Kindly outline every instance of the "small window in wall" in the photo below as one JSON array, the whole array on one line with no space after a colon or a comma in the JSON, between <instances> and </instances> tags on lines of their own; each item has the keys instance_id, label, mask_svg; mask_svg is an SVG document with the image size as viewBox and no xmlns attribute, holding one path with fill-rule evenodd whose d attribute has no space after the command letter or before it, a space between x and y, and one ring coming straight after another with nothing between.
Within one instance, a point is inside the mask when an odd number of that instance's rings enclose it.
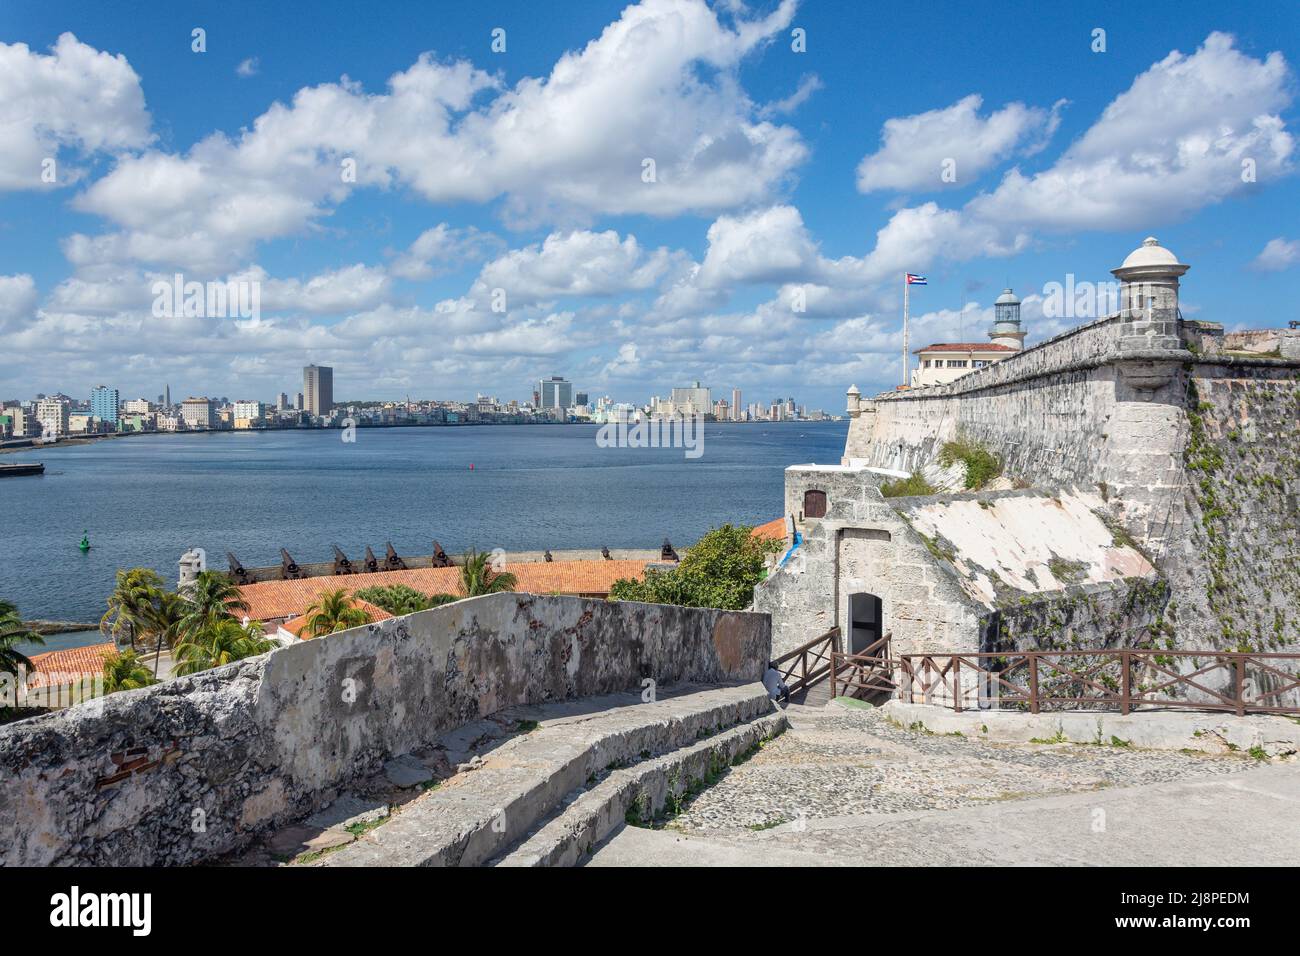
<instances>
[{"instance_id":1,"label":"small window in wall","mask_svg":"<svg viewBox=\"0 0 1300 956\"><path fill-rule=\"evenodd\" d=\"M825 517L827 510L827 497L825 492L820 490L808 490L805 493L803 510L805 518L820 518Z\"/></svg>"}]
</instances>

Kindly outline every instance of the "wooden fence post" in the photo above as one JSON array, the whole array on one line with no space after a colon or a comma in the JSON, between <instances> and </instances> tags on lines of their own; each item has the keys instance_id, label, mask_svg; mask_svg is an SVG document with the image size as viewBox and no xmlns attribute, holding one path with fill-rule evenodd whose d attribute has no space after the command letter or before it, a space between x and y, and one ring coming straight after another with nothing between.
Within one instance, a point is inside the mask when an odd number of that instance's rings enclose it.
<instances>
[{"instance_id":1,"label":"wooden fence post","mask_svg":"<svg viewBox=\"0 0 1300 956\"><path fill-rule=\"evenodd\" d=\"M1037 715L1039 712L1039 691L1038 668L1038 660L1036 652L1030 650L1027 654L1030 666L1030 705L1031 713Z\"/></svg>"}]
</instances>

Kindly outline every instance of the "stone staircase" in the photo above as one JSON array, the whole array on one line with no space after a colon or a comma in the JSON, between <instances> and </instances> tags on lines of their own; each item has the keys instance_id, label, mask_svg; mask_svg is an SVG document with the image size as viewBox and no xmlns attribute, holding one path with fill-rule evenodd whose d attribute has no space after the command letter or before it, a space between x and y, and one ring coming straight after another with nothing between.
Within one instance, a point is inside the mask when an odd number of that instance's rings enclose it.
<instances>
[{"instance_id":1,"label":"stone staircase","mask_svg":"<svg viewBox=\"0 0 1300 956\"><path fill-rule=\"evenodd\" d=\"M579 864L607 836L634 816L648 821L718 777L736 760L786 728L785 716L770 701L760 683L741 685L687 685L643 703L640 693L626 693L512 709L499 716L532 728L471 758L462 771L399 809L389 820L349 844L310 863L315 866L543 866Z\"/></svg>"}]
</instances>

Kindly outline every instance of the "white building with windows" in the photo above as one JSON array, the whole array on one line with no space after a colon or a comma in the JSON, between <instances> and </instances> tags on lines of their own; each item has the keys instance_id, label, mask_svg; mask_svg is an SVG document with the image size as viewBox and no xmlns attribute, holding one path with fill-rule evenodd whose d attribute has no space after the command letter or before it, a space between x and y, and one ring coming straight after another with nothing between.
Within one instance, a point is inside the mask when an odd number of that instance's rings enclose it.
<instances>
[{"instance_id":1,"label":"white building with windows","mask_svg":"<svg viewBox=\"0 0 1300 956\"><path fill-rule=\"evenodd\" d=\"M988 334L991 341L987 343L936 343L914 351L917 358L917 367L911 371L909 384L912 388L946 384L976 369L1003 360L1021 351L1026 333L1021 329L1020 302L1011 289L1006 289L995 302L994 327Z\"/></svg>"}]
</instances>

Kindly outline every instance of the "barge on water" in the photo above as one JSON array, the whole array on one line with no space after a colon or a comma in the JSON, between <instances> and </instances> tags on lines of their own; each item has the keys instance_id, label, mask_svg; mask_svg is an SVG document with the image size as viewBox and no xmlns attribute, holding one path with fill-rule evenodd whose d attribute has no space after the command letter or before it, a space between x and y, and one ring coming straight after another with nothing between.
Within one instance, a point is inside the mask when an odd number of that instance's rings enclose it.
<instances>
[{"instance_id":1,"label":"barge on water","mask_svg":"<svg viewBox=\"0 0 1300 956\"><path fill-rule=\"evenodd\" d=\"M0 464L0 477L11 477L33 475L43 475L45 468L44 463L35 463Z\"/></svg>"}]
</instances>

